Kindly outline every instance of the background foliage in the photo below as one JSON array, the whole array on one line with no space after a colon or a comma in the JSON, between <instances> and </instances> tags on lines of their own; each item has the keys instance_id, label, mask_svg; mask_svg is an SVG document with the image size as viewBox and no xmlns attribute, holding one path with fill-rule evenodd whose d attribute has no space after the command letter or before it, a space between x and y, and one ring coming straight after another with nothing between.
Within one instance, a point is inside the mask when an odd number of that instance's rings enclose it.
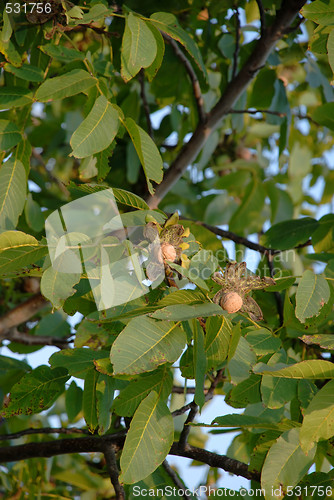
<instances>
[{"instance_id":1,"label":"background foliage","mask_svg":"<svg viewBox=\"0 0 334 500\"><path fill-rule=\"evenodd\" d=\"M0 338L11 352L0 358L1 415L0 488L2 498L134 498L135 486L145 488L186 487L165 460L170 453L208 464L206 484L216 488L220 469L251 479L251 488L265 488L265 499L282 498L294 486L294 498L314 498L333 497L334 479L333 318L334 238L333 193L334 189L333 142L334 1L212 0L169 0L168 5L150 0L108 4L107 0L69 1L49 0L38 13L27 4L7 3L1 11L0 54L0 155L0 278L1 296ZM166 264L167 279L147 295L99 314L86 275L62 273L51 265L44 229L45 218L67 203L111 186L122 214L130 212L143 223L154 220L163 225L169 215L177 210L183 227L191 229L185 258ZM276 284L249 293L262 309L263 319L255 322L250 299L244 311L229 314L212 301L221 288L212 275L231 261L252 260L249 264L259 277L273 277ZM210 427L212 433L238 432L225 456L207 451L201 425ZM35 369L13 355L33 353L49 344L60 349ZM213 422L202 422L198 412L210 400L216 416ZM176 289L177 276L191 279L189 289ZM223 416L218 403L223 395L232 412ZM231 416L235 408L244 409L241 414ZM311 496L309 486L320 486Z\"/></svg>"}]
</instances>

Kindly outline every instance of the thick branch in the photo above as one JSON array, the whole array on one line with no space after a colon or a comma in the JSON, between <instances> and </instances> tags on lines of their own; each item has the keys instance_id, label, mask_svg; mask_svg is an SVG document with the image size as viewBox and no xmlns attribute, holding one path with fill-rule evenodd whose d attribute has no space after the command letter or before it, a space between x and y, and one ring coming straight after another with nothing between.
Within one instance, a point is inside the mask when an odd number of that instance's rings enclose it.
<instances>
[{"instance_id":1,"label":"thick branch","mask_svg":"<svg viewBox=\"0 0 334 500\"><path fill-rule=\"evenodd\" d=\"M43 442L37 442L14 446L4 447L0 448L0 463L3 463L40 457L50 457L65 454L99 452L104 454L106 443L112 445L118 449L122 448L125 438L125 433L109 434L102 437L92 436L93 437L72 438ZM228 472L250 479L254 479L259 481L260 475L257 471L249 472L247 464L234 459L199 448L187 445L185 450L180 450L178 442L174 442L169 452L169 454L196 460L214 467L220 468Z\"/></svg>"},{"instance_id":2,"label":"thick branch","mask_svg":"<svg viewBox=\"0 0 334 500\"><path fill-rule=\"evenodd\" d=\"M106 462L107 468L108 473L112 484L114 488L116 496L116 500L125 500L125 493L123 488L119 482L119 473L116 460L115 452L112 444L107 443L104 448L104 454Z\"/></svg>"},{"instance_id":3,"label":"thick branch","mask_svg":"<svg viewBox=\"0 0 334 500\"><path fill-rule=\"evenodd\" d=\"M12 342L20 343L26 345L33 345L54 346L60 348L60 349L67 348L70 341L68 338L61 338L48 336L44 336L32 335L28 333L24 332L20 332L17 328L11 328L8 332L0 335L0 340L8 340Z\"/></svg>"},{"instance_id":4,"label":"thick branch","mask_svg":"<svg viewBox=\"0 0 334 500\"><path fill-rule=\"evenodd\" d=\"M150 208L156 208L160 202L182 175L186 169L196 158L202 149L209 136L218 128L224 118L247 87L260 68L264 66L269 55L275 46L276 42L281 38L292 23L300 10L306 2L306 0L284 0L281 9L277 14L275 21L272 26L268 27L263 35L259 40L253 52L235 78L231 80L221 98L209 114L206 122L198 125L190 140L182 149L168 170L162 182L156 189L155 195L151 197L147 200Z\"/></svg>"},{"instance_id":5,"label":"thick branch","mask_svg":"<svg viewBox=\"0 0 334 500\"><path fill-rule=\"evenodd\" d=\"M0 319L0 336L6 335L10 329L19 325L27 321L47 305L48 301L40 294L36 294L25 302L17 306L3 315Z\"/></svg>"},{"instance_id":6,"label":"thick branch","mask_svg":"<svg viewBox=\"0 0 334 500\"><path fill-rule=\"evenodd\" d=\"M201 90L198 79L194 70L191 64L176 42L170 37L163 33L162 34L165 39L171 46L176 56L177 56L184 66L192 84L193 92L196 102L199 120L203 124L206 120L207 116L204 110L204 105Z\"/></svg>"}]
</instances>

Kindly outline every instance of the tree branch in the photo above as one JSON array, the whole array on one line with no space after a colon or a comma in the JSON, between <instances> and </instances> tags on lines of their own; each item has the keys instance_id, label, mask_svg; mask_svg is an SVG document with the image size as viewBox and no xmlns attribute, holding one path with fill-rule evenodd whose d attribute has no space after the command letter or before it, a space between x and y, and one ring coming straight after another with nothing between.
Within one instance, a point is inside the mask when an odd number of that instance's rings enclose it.
<instances>
[{"instance_id":1,"label":"tree branch","mask_svg":"<svg viewBox=\"0 0 334 500\"><path fill-rule=\"evenodd\" d=\"M235 12L236 20L235 41L235 49L233 55L232 79L235 79L237 73L238 65L238 60L240 45L240 24L239 11L237 6L234 8Z\"/></svg>"},{"instance_id":2,"label":"tree branch","mask_svg":"<svg viewBox=\"0 0 334 500\"><path fill-rule=\"evenodd\" d=\"M261 32L261 37L263 37L265 32L266 27L265 18L265 13L264 8L262 2L262 0L256 0L256 2L258 6L260 17L261 28L260 34Z\"/></svg>"},{"instance_id":3,"label":"tree branch","mask_svg":"<svg viewBox=\"0 0 334 500\"><path fill-rule=\"evenodd\" d=\"M286 113L278 112L279 111L274 111L263 109L252 110L246 109L241 110L233 109L232 109L228 112L231 114L256 114L258 113L275 115L281 117L287 116L286 115Z\"/></svg>"},{"instance_id":4,"label":"tree branch","mask_svg":"<svg viewBox=\"0 0 334 500\"><path fill-rule=\"evenodd\" d=\"M7 335L11 328L15 327L27 321L47 305L48 301L40 294L36 294L25 302L17 306L3 315L0 319L0 337Z\"/></svg>"},{"instance_id":5,"label":"tree branch","mask_svg":"<svg viewBox=\"0 0 334 500\"><path fill-rule=\"evenodd\" d=\"M72 434L76 433L92 435L87 429L75 428L76 427L70 428L63 428L65 427L58 428L54 428L48 427L46 428L31 428L25 429L16 433L0 435L0 441L10 440L14 439L18 439L26 435L37 434Z\"/></svg>"},{"instance_id":6,"label":"tree branch","mask_svg":"<svg viewBox=\"0 0 334 500\"><path fill-rule=\"evenodd\" d=\"M119 473L116 460L115 452L112 443L106 443L104 449L104 454L106 462L107 468L108 473L112 484L114 488L116 496L116 500L125 500L125 493L123 488L119 482Z\"/></svg>"},{"instance_id":7,"label":"tree branch","mask_svg":"<svg viewBox=\"0 0 334 500\"><path fill-rule=\"evenodd\" d=\"M192 497L187 494L186 489L183 483L179 478L177 474L168 463L165 459L162 464L164 468L167 473L171 478L177 488L183 492L182 496L187 500L191 500Z\"/></svg>"},{"instance_id":8,"label":"tree branch","mask_svg":"<svg viewBox=\"0 0 334 500\"><path fill-rule=\"evenodd\" d=\"M198 79L194 70L191 64L176 42L170 37L163 33L162 34L165 39L171 46L175 54L184 66L192 84L193 92L196 102L199 119L199 123L206 123L207 116L204 110L204 105L201 90Z\"/></svg>"},{"instance_id":9,"label":"tree branch","mask_svg":"<svg viewBox=\"0 0 334 500\"><path fill-rule=\"evenodd\" d=\"M194 402L196 401L192 401L192 403L190 403L190 411L184 424L178 443L180 450L184 450L186 447L188 436L190 432L191 427L189 425L195 418L198 411L198 405Z\"/></svg>"},{"instance_id":10,"label":"tree branch","mask_svg":"<svg viewBox=\"0 0 334 500\"><path fill-rule=\"evenodd\" d=\"M144 72L145 71L141 70L138 75L138 77L140 85L140 94L142 101L147 124L148 133L153 140L153 136L154 137L152 124L150 114L150 110L145 91L145 85Z\"/></svg>"},{"instance_id":11,"label":"tree branch","mask_svg":"<svg viewBox=\"0 0 334 500\"><path fill-rule=\"evenodd\" d=\"M44 336L32 335L28 333L24 332L20 332L17 328L11 328L8 332L0 335L0 340L8 340L12 342L20 343L26 345L31 345L54 346L60 348L60 349L67 348L69 343L72 342L67 338L61 338L48 336Z\"/></svg>"},{"instance_id":12,"label":"tree branch","mask_svg":"<svg viewBox=\"0 0 334 500\"><path fill-rule=\"evenodd\" d=\"M264 66L269 55L275 46L276 42L282 38L287 29L295 19L299 11L307 1L305 0L284 0L280 9L272 26L268 27L263 35L258 41L254 50L244 65L235 77L231 80L221 98L208 115L206 123L199 123L190 140L183 147L180 152L167 171L163 180L156 188L155 195L151 196L147 199L150 208L157 208L160 202L182 175L188 166L195 161L198 155L211 134L218 128L221 123L224 116L226 116L231 108L245 90L260 68Z\"/></svg>"},{"instance_id":13,"label":"tree branch","mask_svg":"<svg viewBox=\"0 0 334 500\"><path fill-rule=\"evenodd\" d=\"M211 232L223 238L228 239L244 246L248 248L259 252L265 255L274 255L280 253L281 251L277 249L268 248L261 245L253 242L249 240L230 231L224 230L200 221L192 221L196 224L206 228ZM189 220L193 220L186 217L180 216L180 219Z\"/></svg>"},{"instance_id":14,"label":"tree branch","mask_svg":"<svg viewBox=\"0 0 334 500\"><path fill-rule=\"evenodd\" d=\"M68 438L51 441L41 442L35 442L21 445L4 447L0 448L0 463L24 460L31 458L44 457L50 457L65 454L98 452L104 454L106 443L112 445L117 449L121 449L125 440L125 432L112 434L101 437L96 436L76 438ZM247 464L234 459L199 448L187 445L185 450L180 450L178 442L174 442L169 452L169 454L183 457L199 461L208 465L222 469L226 471L245 478L259 481L261 475L256 471L249 471Z\"/></svg>"}]
</instances>

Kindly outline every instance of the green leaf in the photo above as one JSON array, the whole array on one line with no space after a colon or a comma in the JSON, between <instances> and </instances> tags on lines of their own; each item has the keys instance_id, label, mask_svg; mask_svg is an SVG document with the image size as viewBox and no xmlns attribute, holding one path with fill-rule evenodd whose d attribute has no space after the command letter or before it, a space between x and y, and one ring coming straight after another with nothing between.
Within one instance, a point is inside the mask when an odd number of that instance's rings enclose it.
<instances>
[{"instance_id":1,"label":"green leaf","mask_svg":"<svg viewBox=\"0 0 334 500\"><path fill-rule=\"evenodd\" d=\"M119 396L115 400L113 404L113 409L119 416L132 416L140 403L152 390L158 393L161 400L166 400L171 391L173 383L173 377L171 371L165 368L163 370L159 369L153 373L145 374L130 382L128 386L120 392Z\"/></svg>"},{"instance_id":2,"label":"green leaf","mask_svg":"<svg viewBox=\"0 0 334 500\"><path fill-rule=\"evenodd\" d=\"M32 198L32 194L29 192L25 206L25 214L26 220L28 224L34 231L39 232L43 229L45 221L42 213L41 208L37 202Z\"/></svg>"},{"instance_id":3,"label":"green leaf","mask_svg":"<svg viewBox=\"0 0 334 500\"><path fill-rule=\"evenodd\" d=\"M85 60L85 54L75 49L66 47L62 45L56 45L51 43L49 44L42 45L38 47L43 53L53 58L65 63L76 60Z\"/></svg>"},{"instance_id":4,"label":"green leaf","mask_svg":"<svg viewBox=\"0 0 334 500\"><path fill-rule=\"evenodd\" d=\"M96 79L91 76L88 72L81 69L75 69L58 77L56 77L46 80L37 90L35 97L36 100L42 102L54 101L58 99L63 99L86 91L93 86L96 85Z\"/></svg>"},{"instance_id":5,"label":"green leaf","mask_svg":"<svg viewBox=\"0 0 334 500\"><path fill-rule=\"evenodd\" d=\"M334 24L334 0L316 0L310 4L303 7L301 13L305 18L325 26Z\"/></svg>"},{"instance_id":6,"label":"green leaf","mask_svg":"<svg viewBox=\"0 0 334 500\"><path fill-rule=\"evenodd\" d=\"M202 72L205 78L207 78L207 74L205 66L202 57L201 53L197 45L188 33L182 29L179 25L177 18L172 14L168 12L158 12L151 15L150 21L158 30L163 32L167 34L172 38L176 40L183 45L186 50L192 57Z\"/></svg>"},{"instance_id":7,"label":"green leaf","mask_svg":"<svg viewBox=\"0 0 334 500\"><path fill-rule=\"evenodd\" d=\"M73 421L78 414L82 409L82 405L83 393L82 389L76 385L76 384L73 380L66 392L65 396L66 412L68 416L69 422Z\"/></svg>"},{"instance_id":8,"label":"green leaf","mask_svg":"<svg viewBox=\"0 0 334 500\"><path fill-rule=\"evenodd\" d=\"M306 242L319 225L317 221L309 217L306 217L301 219L296 220L284 221L274 225L262 236L260 240L261 244L268 247L282 250L286 250L290 248L293 248L298 245Z\"/></svg>"},{"instance_id":9,"label":"green leaf","mask_svg":"<svg viewBox=\"0 0 334 500\"><path fill-rule=\"evenodd\" d=\"M273 336L271 332L264 328L253 330L248 332L245 338L257 356L275 352L280 348L281 344L281 340L278 338Z\"/></svg>"},{"instance_id":10,"label":"green leaf","mask_svg":"<svg viewBox=\"0 0 334 500\"><path fill-rule=\"evenodd\" d=\"M34 237L18 231L6 231L0 235L0 275L5 275L9 272L20 269L33 263L42 258L42 257L48 253L47 246L42 246Z\"/></svg>"},{"instance_id":11,"label":"green leaf","mask_svg":"<svg viewBox=\"0 0 334 500\"><path fill-rule=\"evenodd\" d=\"M230 230L243 233L246 228L247 233L251 233L259 229L259 222L262 226L260 215L265 201L265 191L261 182L255 177L247 186L241 204L232 216L229 224Z\"/></svg>"},{"instance_id":12,"label":"green leaf","mask_svg":"<svg viewBox=\"0 0 334 500\"><path fill-rule=\"evenodd\" d=\"M73 349L66 349L55 353L50 357L49 362L52 367L63 367L67 369L69 374L79 378L85 378L85 372L94 366L94 361L101 359L106 359L107 351L93 351L92 349L82 348L75 348Z\"/></svg>"},{"instance_id":13,"label":"green leaf","mask_svg":"<svg viewBox=\"0 0 334 500\"><path fill-rule=\"evenodd\" d=\"M330 288L325 278L320 275L315 275L311 270L306 270L303 274L296 293L296 317L303 323L305 323L306 319L319 315L323 306L330 300Z\"/></svg>"},{"instance_id":14,"label":"green leaf","mask_svg":"<svg viewBox=\"0 0 334 500\"><path fill-rule=\"evenodd\" d=\"M172 444L174 435L173 420L169 410L165 403L160 400L158 394L153 390L142 402L139 406L131 422L127 435L123 449L120 463L122 472L119 480L129 485L146 477L156 469L163 461L167 455Z\"/></svg>"},{"instance_id":15,"label":"green leaf","mask_svg":"<svg viewBox=\"0 0 334 500\"><path fill-rule=\"evenodd\" d=\"M263 363L258 363L253 369L254 373L262 373L266 375L271 375L277 377L304 379L302 378L311 379L321 379L334 378L334 366L332 362L321 360L306 360L287 367L276 365L276 367L269 367Z\"/></svg>"},{"instance_id":16,"label":"green leaf","mask_svg":"<svg viewBox=\"0 0 334 500\"><path fill-rule=\"evenodd\" d=\"M96 385L99 375L95 368L89 368L85 376L83 398L83 410L84 418L90 432L94 432L98 425L96 403Z\"/></svg>"},{"instance_id":17,"label":"green leaf","mask_svg":"<svg viewBox=\"0 0 334 500\"><path fill-rule=\"evenodd\" d=\"M215 304L208 302L204 304L192 305L181 304L183 305L174 305L168 306L157 311L151 314L150 316L155 319L165 320L180 321L188 320L193 318L204 317L215 315L221 315L222 311L221 307Z\"/></svg>"},{"instance_id":18,"label":"green leaf","mask_svg":"<svg viewBox=\"0 0 334 500\"><path fill-rule=\"evenodd\" d=\"M0 110L8 109L23 106L27 104L32 104L32 92L25 88L17 87L12 87L10 88L6 87L2 87L0 90Z\"/></svg>"},{"instance_id":19,"label":"green leaf","mask_svg":"<svg viewBox=\"0 0 334 500\"><path fill-rule=\"evenodd\" d=\"M19 143L22 139L21 133L15 124L7 120L0 119L0 150L4 151L11 148ZM2 170L4 163L1 168ZM7 163L11 160L8 161Z\"/></svg>"},{"instance_id":20,"label":"green leaf","mask_svg":"<svg viewBox=\"0 0 334 500\"><path fill-rule=\"evenodd\" d=\"M205 340L203 331L197 321L193 321L194 326L193 330L194 340L194 357L195 379L196 383L195 390L195 394L194 400L201 410L205 402L204 387L206 368L207 366L206 355L204 347Z\"/></svg>"},{"instance_id":21,"label":"green leaf","mask_svg":"<svg viewBox=\"0 0 334 500\"><path fill-rule=\"evenodd\" d=\"M274 84L276 80L277 76L275 70L265 68L261 71L260 71L254 83L253 89L249 100L248 107L264 109L262 108L269 108L274 96L275 91ZM233 53L234 51L234 40L233 42Z\"/></svg>"},{"instance_id":22,"label":"green leaf","mask_svg":"<svg viewBox=\"0 0 334 500\"><path fill-rule=\"evenodd\" d=\"M238 427L242 428L244 427L270 429L276 430L277 429L284 430L288 430L295 427L295 423L291 421L286 421L281 423L277 423L273 421L273 419L266 415L262 416L254 416L242 414L232 414L216 417L212 422L212 424L219 424L214 427L222 427L233 428Z\"/></svg>"},{"instance_id":23,"label":"green leaf","mask_svg":"<svg viewBox=\"0 0 334 500\"><path fill-rule=\"evenodd\" d=\"M297 388L297 380L292 379L288 379L266 375L264 374L262 378L261 389L262 400L266 407L272 409L277 409L283 407L287 402L292 400L296 396ZM287 356L285 351L282 350L274 354L268 361L268 366L274 366L278 363L287 361Z\"/></svg>"},{"instance_id":24,"label":"green leaf","mask_svg":"<svg viewBox=\"0 0 334 500\"><path fill-rule=\"evenodd\" d=\"M70 142L73 150L70 156L74 156L77 158L84 158L99 152L107 148L114 139L119 127L119 117L118 112L112 104L110 104L104 96L99 96L95 102L93 108L85 119L75 131L72 136Z\"/></svg>"},{"instance_id":25,"label":"green leaf","mask_svg":"<svg viewBox=\"0 0 334 500\"><path fill-rule=\"evenodd\" d=\"M256 356L252 349L250 345L244 337L241 337L233 357L229 362L227 366L230 374L232 383L237 384L243 380L249 378L251 369L256 362Z\"/></svg>"},{"instance_id":26,"label":"green leaf","mask_svg":"<svg viewBox=\"0 0 334 500\"><path fill-rule=\"evenodd\" d=\"M308 455L305 455L300 445L299 438L299 428L295 428L283 433L273 445L269 451L263 466L261 477L261 486L266 492L266 500L282 500L286 493L288 486L292 487L296 486L306 473L312 464L315 453L315 448L311 449Z\"/></svg>"},{"instance_id":27,"label":"green leaf","mask_svg":"<svg viewBox=\"0 0 334 500\"><path fill-rule=\"evenodd\" d=\"M29 415L40 412L50 407L58 397L64 390L64 385L68 378L67 371L63 368L52 369L46 365L42 365L23 376L19 382L12 387L9 399L5 404L1 413L2 417L9 417L22 414Z\"/></svg>"},{"instance_id":28,"label":"green leaf","mask_svg":"<svg viewBox=\"0 0 334 500\"><path fill-rule=\"evenodd\" d=\"M321 125L322 125L329 128L329 129L334 130L334 119L333 115L334 109L334 104L333 102L329 102L316 108L311 115L313 120L314 120Z\"/></svg>"},{"instance_id":29,"label":"green leaf","mask_svg":"<svg viewBox=\"0 0 334 500\"><path fill-rule=\"evenodd\" d=\"M334 31L332 30L329 34L328 36L327 45L328 60L330 65L333 72L334 74Z\"/></svg>"},{"instance_id":30,"label":"green leaf","mask_svg":"<svg viewBox=\"0 0 334 500\"><path fill-rule=\"evenodd\" d=\"M34 335L41 335L60 338L69 337L71 333L71 329L70 324L66 321L67 315L60 311L57 311L52 314L49 314L43 317L38 323L34 330Z\"/></svg>"},{"instance_id":31,"label":"green leaf","mask_svg":"<svg viewBox=\"0 0 334 500\"><path fill-rule=\"evenodd\" d=\"M14 162L11 159L2 164L0 171L0 230L4 231L8 229L12 229L16 228L18 219L22 212L24 207L26 194L26 173L23 165L21 161Z\"/></svg>"},{"instance_id":32,"label":"green leaf","mask_svg":"<svg viewBox=\"0 0 334 500\"><path fill-rule=\"evenodd\" d=\"M331 334L317 334L313 335L304 335L300 337L303 342L308 345L313 344L319 345L322 348L328 350L334 350L334 336Z\"/></svg>"},{"instance_id":33,"label":"green leaf","mask_svg":"<svg viewBox=\"0 0 334 500\"><path fill-rule=\"evenodd\" d=\"M304 417L300 432L300 440L301 446L305 453L309 453L310 449L320 440L330 439L334 434L334 380L331 380L317 392L304 412Z\"/></svg>"},{"instance_id":34,"label":"green leaf","mask_svg":"<svg viewBox=\"0 0 334 500\"><path fill-rule=\"evenodd\" d=\"M124 123L130 136L139 158L143 167L147 182L148 187L150 194L154 194L154 190L151 181L152 180L157 183L161 183L163 176L163 165L161 157L157 147L151 138L142 128L138 126L132 118L126 118L125 123Z\"/></svg>"},{"instance_id":35,"label":"green leaf","mask_svg":"<svg viewBox=\"0 0 334 500\"><path fill-rule=\"evenodd\" d=\"M220 366L227 356L232 333L231 324L227 318L223 316L217 317L209 317L206 322L206 329L205 346L207 361L207 367L208 371L213 370Z\"/></svg>"},{"instance_id":36,"label":"green leaf","mask_svg":"<svg viewBox=\"0 0 334 500\"><path fill-rule=\"evenodd\" d=\"M236 408L243 408L251 404L257 403L261 401L260 386L261 381L262 377L252 374L250 377L244 380L234 387L225 399L226 403Z\"/></svg>"},{"instance_id":37,"label":"green leaf","mask_svg":"<svg viewBox=\"0 0 334 500\"><path fill-rule=\"evenodd\" d=\"M152 64L147 68L145 72L150 82L154 79L162 63L165 50L165 44L162 36L159 30L155 28L149 21L146 25L151 31L155 39L157 47L157 51L156 56Z\"/></svg>"},{"instance_id":38,"label":"green leaf","mask_svg":"<svg viewBox=\"0 0 334 500\"><path fill-rule=\"evenodd\" d=\"M324 216L319 220L319 226L312 235L312 245L316 253L317 252L323 252L330 251L334 249L334 214L328 214Z\"/></svg>"},{"instance_id":39,"label":"green leaf","mask_svg":"<svg viewBox=\"0 0 334 500\"><path fill-rule=\"evenodd\" d=\"M121 62L121 75L125 82L127 82L139 72L141 68L146 68L152 65L157 55L157 45L156 38L145 22L137 16L130 12L126 19L126 24L122 41Z\"/></svg>"},{"instance_id":40,"label":"green leaf","mask_svg":"<svg viewBox=\"0 0 334 500\"><path fill-rule=\"evenodd\" d=\"M53 304L54 308L59 309L64 303L67 298L73 295L77 291L72 287L79 282L81 274L77 273L71 273L61 272L57 269L53 267L50 267L44 271L41 281L41 293ZM60 261L64 259L65 251L59 258L59 262L57 261L58 267L62 267Z\"/></svg>"},{"instance_id":41,"label":"green leaf","mask_svg":"<svg viewBox=\"0 0 334 500\"><path fill-rule=\"evenodd\" d=\"M111 349L110 357L114 367L114 372L120 374L135 374L153 370L163 363L172 363L176 361L181 354L185 344L185 335L183 331L177 324L167 321L158 321L145 317L139 317L131 320L115 341Z\"/></svg>"},{"instance_id":42,"label":"green leaf","mask_svg":"<svg viewBox=\"0 0 334 500\"><path fill-rule=\"evenodd\" d=\"M42 82L44 79L44 73L42 69L38 67L28 64L24 64L20 67L16 67L10 64L6 63L4 67L5 71L9 72L21 79L33 82Z\"/></svg>"},{"instance_id":43,"label":"green leaf","mask_svg":"<svg viewBox=\"0 0 334 500\"><path fill-rule=\"evenodd\" d=\"M137 195L125 190L117 188L112 188L114 196L116 201L121 204L127 206L140 210L148 210L149 208L145 201ZM82 196L100 191L109 188L106 186L89 184L75 185L72 181L68 187L71 194Z\"/></svg>"},{"instance_id":44,"label":"green leaf","mask_svg":"<svg viewBox=\"0 0 334 500\"><path fill-rule=\"evenodd\" d=\"M26 173L27 177L28 177L30 170L30 159L32 152L32 148L30 142L25 139L21 141L15 149L11 158L15 163L15 165L17 161L21 161L24 166Z\"/></svg>"},{"instance_id":45,"label":"green leaf","mask_svg":"<svg viewBox=\"0 0 334 500\"><path fill-rule=\"evenodd\" d=\"M100 374L98 379L96 408L97 412L98 426L99 427L98 432L100 436L106 433L110 427L111 423L111 408L113 401L116 380L105 374Z\"/></svg>"}]
</instances>

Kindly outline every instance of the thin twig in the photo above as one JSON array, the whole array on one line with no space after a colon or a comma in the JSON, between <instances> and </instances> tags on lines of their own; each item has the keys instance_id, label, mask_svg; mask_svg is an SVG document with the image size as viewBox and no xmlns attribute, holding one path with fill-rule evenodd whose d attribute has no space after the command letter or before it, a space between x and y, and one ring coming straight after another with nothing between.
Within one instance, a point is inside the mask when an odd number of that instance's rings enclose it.
<instances>
[{"instance_id":1,"label":"thin twig","mask_svg":"<svg viewBox=\"0 0 334 500\"><path fill-rule=\"evenodd\" d=\"M280 326L282 326L284 321L283 308L283 303L282 298L279 292L274 292L275 300L276 300L278 315L279 313ZM267 255L267 260L270 273L270 275L273 279L274 274L273 257L272 253Z\"/></svg>"},{"instance_id":2,"label":"thin twig","mask_svg":"<svg viewBox=\"0 0 334 500\"><path fill-rule=\"evenodd\" d=\"M30 428L14 433L10 434L0 435L0 441L10 440L14 439L18 439L26 435L37 434L86 434L91 435L90 431L86 429L76 428L75 427L71 428L63 428L65 427L58 428L54 428L49 427L45 428Z\"/></svg>"},{"instance_id":3,"label":"thin twig","mask_svg":"<svg viewBox=\"0 0 334 500\"><path fill-rule=\"evenodd\" d=\"M196 102L199 119L199 123L205 123L207 118L204 108L204 104L201 91L200 85L198 79L194 70L191 64L188 59L181 50L176 42L170 37L163 33L162 34L165 39L171 46L176 56L177 56L184 66L192 84L193 92Z\"/></svg>"},{"instance_id":4,"label":"thin twig","mask_svg":"<svg viewBox=\"0 0 334 500\"><path fill-rule=\"evenodd\" d=\"M235 242L236 243L241 244L246 247L253 250L257 251L265 255L270 255L268 254L274 255L280 253L281 251L277 249L268 248L256 243L252 242L249 240L230 231L223 230L214 226L205 223L200 221L192 221L197 224L204 227L213 233L217 235ZM180 216L181 219L190 220L189 218Z\"/></svg>"},{"instance_id":5,"label":"thin twig","mask_svg":"<svg viewBox=\"0 0 334 500\"><path fill-rule=\"evenodd\" d=\"M192 401L190 408L190 411L185 422L178 442L180 449L185 449L187 442L188 436L190 432L191 428L188 423L192 423L194 420L198 411L198 405L194 402L196 401Z\"/></svg>"},{"instance_id":6,"label":"thin twig","mask_svg":"<svg viewBox=\"0 0 334 500\"><path fill-rule=\"evenodd\" d=\"M182 496L187 500L191 500L191 496L187 494L187 489L182 482L177 474L172 468L167 461L168 460L164 460L162 464L164 468L167 473L171 478L178 490L182 492Z\"/></svg>"},{"instance_id":7,"label":"thin twig","mask_svg":"<svg viewBox=\"0 0 334 500\"><path fill-rule=\"evenodd\" d=\"M240 110L234 109L232 109L228 112L231 114L255 114L259 113L275 115L281 117L287 116L286 115L286 113L275 111L263 109L252 110L250 109L244 109Z\"/></svg>"},{"instance_id":8,"label":"thin twig","mask_svg":"<svg viewBox=\"0 0 334 500\"><path fill-rule=\"evenodd\" d=\"M172 391L172 393L181 394L185 394L183 393L190 394L195 394L195 388L193 387L186 387L173 386Z\"/></svg>"},{"instance_id":9,"label":"thin twig","mask_svg":"<svg viewBox=\"0 0 334 500\"><path fill-rule=\"evenodd\" d=\"M191 402L176 410L175 410L171 413L173 417L179 416L182 415L190 409L192 408L193 402Z\"/></svg>"},{"instance_id":10,"label":"thin twig","mask_svg":"<svg viewBox=\"0 0 334 500\"><path fill-rule=\"evenodd\" d=\"M138 75L138 77L140 85L140 94L143 104L144 111L146 119L148 132L149 135L153 140L154 136L153 129L150 114L150 110L145 91L145 85L144 72L145 71L141 70Z\"/></svg>"},{"instance_id":11,"label":"thin twig","mask_svg":"<svg viewBox=\"0 0 334 500\"><path fill-rule=\"evenodd\" d=\"M188 406L187 410L184 410L183 413L189 409L190 411L186 420L183 427L179 440L179 446L181 449L185 449L187 443L187 439L192 426L188 425L194 420L198 411L198 405L193 400ZM205 403L212 399L214 391L218 384L222 379L224 371L225 370L221 369L217 373L205 395ZM185 407L179 409L179 411L183 410Z\"/></svg>"},{"instance_id":12,"label":"thin twig","mask_svg":"<svg viewBox=\"0 0 334 500\"><path fill-rule=\"evenodd\" d=\"M104 454L106 462L107 468L108 473L112 484L114 488L116 496L116 500L125 500L125 494L124 490L122 486L119 482L119 473L116 460L115 452L112 443L106 443L104 450Z\"/></svg>"},{"instance_id":13,"label":"thin twig","mask_svg":"<svg viewBox=\"0 0 334 500\"><path fill-rule=\"evenodd\" d=\"M234 79L237 73L238 65L238 59L240 47L240 25L239 10L237 6L235 6L236 27L235 32L235 49L233 55L233 61L232 76L232 80Z\"/></svg>"},{"instance_id":14,"label":"thin twig","mask_svg":"<svg viewBox=\"0 0 334 500\"><path fill-rule=\"evenodd\" d=\"M42 156L33 148L32 150L32 154L33 156L40 165L44 167L44 170L48 177L49 177L50 181L56 183L65 196L68 198L70 194L69 190L66 187L62 182L47 169L46 165Z\"/></svg>"},{"instance_id":15,"label":"thin twig","mask_svg":"<svg viewBox=\"0 0 334 500\"><path fill-rule=\"evenodd\" d=\"M260 20L261 26L260 31L261 37L263 37L265 32L266 27L265 18L265 13L263 5L261 0L256 0L256 2L258 6L260 16Z\"/></svg>"}]
</instances>

